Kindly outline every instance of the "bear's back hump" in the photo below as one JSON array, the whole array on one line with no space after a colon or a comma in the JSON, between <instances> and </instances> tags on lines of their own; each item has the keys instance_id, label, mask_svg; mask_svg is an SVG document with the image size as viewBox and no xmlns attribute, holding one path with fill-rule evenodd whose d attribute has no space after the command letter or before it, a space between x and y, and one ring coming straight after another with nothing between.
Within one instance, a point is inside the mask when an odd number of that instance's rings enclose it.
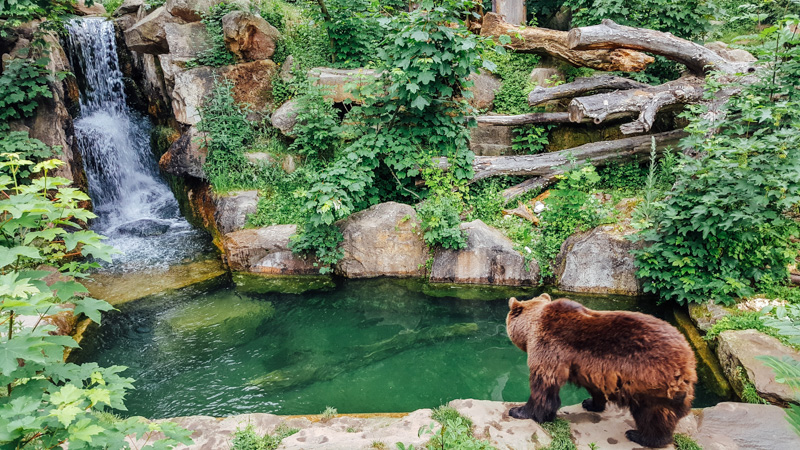
<instances>
[{"instance_id":1,"label":"bear's back hump","mask_svg":"<svg viewBox=\"0 0 800 450\"><path fill-rule=\"evenodd\" d=\"M685 344L685 340L677 329L665 322L650 315L625 311L596 311L589 309L578 303L567 299L561 299L552 302L545 307L540 317L537 340L570 350L589 353L606 357L612 356L629 357L651 353L657 348L664 352L679 351Z\"/></svg>"}]
</instances>

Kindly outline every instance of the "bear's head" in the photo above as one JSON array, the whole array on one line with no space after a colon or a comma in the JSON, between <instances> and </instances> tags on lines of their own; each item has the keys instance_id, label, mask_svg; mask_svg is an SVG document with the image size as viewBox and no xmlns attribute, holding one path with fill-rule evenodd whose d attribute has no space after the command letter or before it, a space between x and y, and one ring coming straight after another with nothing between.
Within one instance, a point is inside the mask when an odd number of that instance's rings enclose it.
<instances>
[{"instance_id":1,"label":"bear's head","mask_svg":"<svg viewBox=\"0 0 800 450\"><path fill-rule=\"evenodd\" d=\"M506 321L508 335L511 341L519 348L524 351L527 351L527 344L529 336L533 334L536 324L536 319L542 307L552 301L550 294L544 293L539 296L526 301L520 301L513 297L509 299L509 311Z\"/></svg>"}]
</instances>

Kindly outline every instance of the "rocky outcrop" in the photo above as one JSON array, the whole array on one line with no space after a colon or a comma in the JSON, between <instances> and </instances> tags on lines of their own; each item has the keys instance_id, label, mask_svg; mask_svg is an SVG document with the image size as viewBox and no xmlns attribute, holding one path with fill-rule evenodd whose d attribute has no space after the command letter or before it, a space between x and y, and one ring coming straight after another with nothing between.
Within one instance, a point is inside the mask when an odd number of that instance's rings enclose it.
<instances>
[{"instance_id":1,"label":"rocky outcrop","mask_svg":"<svg viewBox=\"0 0 800 450\"><path fill-rule=\"evenodd\" d=\"M124 0L122 4L111 14L115 17L120 17L129 14L138 12L140 8L144 6L144 0Z\"/></svg>"},{"instance_id":2,"label":"rocky outcrop","mask_svg":"<svg viewBox=\"0 0 800 450\"><path fill-rule=\"evenodd\" d=\"M97 16L106 14L106 10L102 3L99 0L94 2L91 6L87 6L85 0L78 0L73 6L76 15L83 16Z\"/></svg>"},{"instance_id":3,"label":"rocky outcrop","mask_svg":"<svg viewBox=\"0 0 800 450\"><path fill-rule=\"evenodd\" d=\"M197 22L201 20L203 13L208 12L209 8L215 4L220 3L221 0L167 0L165 4L165 9L171 14L176 17L178 17L187 22Z\"/></svg>"},{"instance_id":4,"label":"rocky outcrop","mask_svg":"<svg viewBox=\"0 0 800 450\"><path fill-rule=\"evenodd\" d=\"M461 224L460 228L467 233L467 247L461 250L437 249L435 255L430 278L430 282L448 283L487 284L519 286L536 284L539 279L539 267L534 259L526 263L524 257L514 249L512 241L500 232L479 220Z\"/></svg>"},{"instance_id":5,"label":"rocky outcrop","mask_svg":"<svg viewBox=\"0 0 800 450\"><path fill-rule=\"evenodd\" d=\"M166 37L165 25L171 23L175 23L179 24L186 23L186 21L169 13L165 6L161 6L146 16L124 31L125 42L130 50L142 53L155 54L169 53L169 48Z\"/></svg>"},{"instance_id":6,"label":"rocky outcrop","mask_svg":"<svg viewBox=\"0 0 800 450\"><path fill-rule=\"evenodd\" d=\"M252 61L271 58L275 51L276 43L280 38L280 32L261 17L241 11L234 11L227 14L222 18L222 22L225 44L229 51L235 55L238 61Z\"/></svg>"},{"instance_id":7,"label":"rocky outcrop","mask_svg":"<svg viewBox=\"0 0 800 450\"><path fill-rule=\"evenodd\" d=\"M713 407L695 410L696 429L687 430L701 448L705 450L794 450L800 448L800 436L794 432L786 418L786 412L781 408L770 405L759 405L742 403L724 402Z\"/></svg>"},{"instance_id":8,"label":"rocky outcrop","mask_svg":"<svg viewBox=\"0 0 800 450\"><path fill-rule=\"evenodd\" d=\"M336 273L349 278L363 278L381 276L408 277L423 276L425 271L425 263L428 257L428 249L421 237L420 226L413 207L393 202L388 202L372 206L366 210L354 214L337 224L345 237L341 245L345 257L335 267Z\"/></svg>"},{"instance_id":9,"label":"rocky outcrop","mask_svg":"<svg viewBox=\"0 0 800 450\"><path fill-rule=\"evenodd\" d=\"M235 191L222 195L216 194L216 209L214 214L217 226L221 233L226 234L244 228L247 221L247 216L256 212L258 201L258 190L248 190L246 191Z\"/></svg>"},{"instance_id":10,"label":"rocky outcrop","mask_svg":"<svg viewBox=\"0 0 800 450\"><path fill-rule=\"evenodd\" d=\"M635 232L631 229L620 231L614 224L595 228L588 232L572 235L563 243L554 264L554 271L558 288L565 291L602 294L637 295L642 292L641 283L635 276L636 269L634 257L629 253L634 249L642 248L642 243L634 243L625 237Z\"/></svg>"},{"instance_id":11,"label":"rocky outcrop","mask_svg":"<svg viewBox=\"0 0 800 450\"><path fill-rule=\"evenodd\" d=\"M753 62L757 61L757 58L747 51L743 49L730 48L726 43L719 41L715 41L704 44L704 47L706 47L725 59L732 62Z\"/></svg>"},{"instance_id":12,"label":"rocky outcrop","mask_svg":"<svg viewBox=\"0 0 800 450\"><path fill-rule=\"evenodd\" d=\"M159 164L162 170L169 174L181 177L189 176L204 180L207 179L206 175L203 169L207 155L207 150L203 144L205 134L198 131L196 127L192 126L178 139L173 143L160 159Z\"/></svg>"},{"instance_id":13,"label":"rocky outcrop","mask_svg":"<svg viewBox=\"0 0 800 450\"><path fill-rule=\"evenodd\" d=\"M692 320L698 328L704 332L708 332L715 323L722 318L735 312L736 308L716 304L709 302L700 304L694 303L689 303L688 308L689 314Z\"/></svg>"},{"instance_id":14,"label":"rocky outcrop","mask_svg":"<svg viewBox=\"0 0 800 450\"><path fill-rule=\"evenodd\" d=\"M200 67L174 72L174 89L172 95L172 105L176 120L185 124L194 125L200 122L200 108L204 102L213 91L215 77L223 77L229 80L234 84L233 95L237 102L249 104L255 112L263 112L268 108L272 99L271 79L277 70L277 65L270 60L261 60L252 62L217 68L209 67Z\"/></svg>"},{"instance_id":15,"label":"rocky outcrop","mask_svg":"<svg viewBox=\"0 0 800 450\"><path fill-rule=\"evenodd\" d=\"M479 110L488 110L492 108L494 99L496 94L500 89L501 85L501 79L484 70L480 70L479 72L471 74L467 79L475 84L469 89L472 93L472 98L468 100L470 105Z\"/></svg>"},{"instance_id":16,"label":"rocky outcrop","mask_svg":"<svg viewBox=\"0 0 800 450\"><path fill-rule=\"evenodd\" d=\"M542 67L533 68L529 76L529 83L543 87L551 87L561 83L565 82L566 78L562 72L556 68Z\"/></svg>"},{"instance_id":17,"label":"rocky outcrop","mask_svg":"<svg viewBox=\"0 0 800 450\"><path fill-rule=\"evenodd\" d=\"M239 230L225 235L222 241L223 248L228 265L232 271L244 271L253 273L291 275L319 275L319 268L315 258L304 258L293 253L289 248L289 238L296 233L296 225L275 225L264 228Z\"/></svg>"},{"instance_id":18,"label":"rocky outcrop","mask_svg":"<svg viewBox=\"0 0 800 450\"><path fill-rule=\"evenodd\" d=\"M183 58L187 59L195 57L200 52L209 49L209 38L204 24L200 23L168 23L164 25L165 36L169 51L169 55L173 60Z\"/></svg>"},{"instance_id":19,"label":"rocky outcrop","mask_svg":"<svg viewBox=\"0 0 800 450\"><path fill-rule=\"evenodd\" d=\"M470 136L469 143L470 149L478 156L500 156L513 154L512 143L513 136L512 132L513 128L505 126L496 126L480 123L475 127L470 129Z\"/></svg>"},{"instance_id":20,"label":"rocky outcrop","mask_svg":"<svg viewBox=\"0 0 800 450\"><path fill-rule=\"evenodd\" d=\"M299 107L297 100L291 99L279 107L271 116L271 122L274 127L280 130L281 133L289 137L294 137L293 129L296 124Z\"/></svg>"},{"instance_id":21,"label":"rocky outcrop","mask_svg":"<svg viewBox=\"0 0 800 450\"><path fill-rule=\"evenodd\" d=\"M774 371L755 358L759 356L773 356L779 359L786 355L800 361L800 352L785 346L775 338L754 330L729 330L720 333L718 340L717 354L728 379L737 394L742 395L743 383L739 371L739 366L743 370L742 374L752 383L759 396L774 404L784 406L791 401L797 401L797 395L788 385L776 382Z\"/></svg>"},{"instance_id":22,"label":"rocky outcrop","mask_svg":"<svg viewBox=\"0 0 800 450\"><path fill-rule=\"evenodd\" d=\"M331 100L336 103L341 103L348 99L357 103L360 101L355 92L358 88L362 87L370 83L379 76L374 70L368 69L351 69L349 70L320 67L311 69L308 73L308 78L317 86L322 87L326 98Z\"/></svg>"}]
</instances>

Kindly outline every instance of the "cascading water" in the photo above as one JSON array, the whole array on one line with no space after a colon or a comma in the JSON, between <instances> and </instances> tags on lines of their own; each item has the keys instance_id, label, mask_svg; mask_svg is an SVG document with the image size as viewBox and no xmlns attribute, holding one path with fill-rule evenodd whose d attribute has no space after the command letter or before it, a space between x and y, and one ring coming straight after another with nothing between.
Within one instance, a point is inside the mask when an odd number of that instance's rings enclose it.
<instances>
[{"instance_id":1,"label":"cascading water","mask_svg":"<svg viewBox=\"0 0 800 450\"><path fill-rule=\"evenodd\" d=\"M81 94L81 113L75 124L75 134L83 159L95 212L98 216L91 226L96 232L109 237L108 243L123 253L116 256L112 269L127 271L166 267L208 250L208 239L204 233L194 229L181 217L177 201L166 183L160 178L159 171L150 147L151 124L148 118L128 108L124 91L123 76L119 68L113 23L102 18L81 18L68 22L68 51L73 66L83 74L85 81Z\"/></svg>"}]
</instances>

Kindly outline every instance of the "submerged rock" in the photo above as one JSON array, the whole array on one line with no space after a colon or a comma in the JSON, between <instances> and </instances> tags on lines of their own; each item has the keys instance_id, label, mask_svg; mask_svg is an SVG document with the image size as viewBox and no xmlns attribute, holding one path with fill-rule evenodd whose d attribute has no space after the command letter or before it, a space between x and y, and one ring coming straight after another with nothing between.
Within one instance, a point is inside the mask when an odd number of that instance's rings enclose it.
<instances>
[{"instance_id":1,"label":"submerged rock","mask_svg":"<svg viewBox=\"0 0 800 450\"><path fill-rule=\"evenodd\" d=\"M277 42L280 38L280 32L273 26L261 17L242 11L234 11L227 14L222 18L222 22L225 44L229 51L234 54L239 61L252 61L270 58L274 54Z\"/></svg>"},{"instance_id":2,"label":"submerged rock","mask_svg":"<svg viewBox=\"0 0 800 450\"><path fill-rule=\"evenodd\" d=\"M171 225L168 221L155 219L149 219L145 218L126 223L117 227L115 231L120 234L141 237L155 236L163 234L167 232Z\"/></svg>"},{"instance_id":3,"label":"submerged rock","mask_svg":"<svg viewBox=\"0 0 800 450\"><path fill-rule=\"evenodd\" d=\"M630 250L642 248L643 242L634 243L626 238L633 233L632 229L620 231L613 224L595 228L585 233L572 235L562 244L561 249L555 260L554 269L558 288L563 291L603 294L637 295L642 293L641 281L636 278L635 260Z\"/></svg>"},{"instance_id":4,"label":"submerged rock","mask_svg":"<svg viewBox=\"0 0 800 450\"><path fill-rule=\"evenodd\" d=\"M463 223L459 226L467 233L467 247L460 250L436 249L430 278L430 282L445 283L487 284L517 286L537 284L539 277L539 267L535 260L528 261L527 268L523 255L514 249L513 242L500 232L479 220Z\"/></svg>"},{"instance_id":5,"label":"submerged rock","mask_svg":"<svg viewBox=\"0 0 800 450\"><path fill-rule=\"evenodd\" d=\"M354 214L338 224L344 237L341 247L345 256L335 267L336 273L349 278L364 278L380 276L406 277L423 276L428 255L427 247L421 237L420 226L413 207L395 202L388 202L372 206L368 209Z\"/></svg>"},{"instance_id":6,"label":"submerged rock","mask_svg":"<svg viewBox=\"0 0 800 450\"><path fill-rule=\"evenodd\" d=\"M776 382L774 371L756 358L758 356L773 356L780 359L786 355L800 362L800 352L783 345L779 340L755 330L728 330L719 334L717 352L721 364L736 393L741 396L743 389L743 383L739 371L740 366L743 374L753 385L759 396L776 405L785 406L790 402L797 402L797 394L788 385Z\"/></svg>"}]
</instances>

